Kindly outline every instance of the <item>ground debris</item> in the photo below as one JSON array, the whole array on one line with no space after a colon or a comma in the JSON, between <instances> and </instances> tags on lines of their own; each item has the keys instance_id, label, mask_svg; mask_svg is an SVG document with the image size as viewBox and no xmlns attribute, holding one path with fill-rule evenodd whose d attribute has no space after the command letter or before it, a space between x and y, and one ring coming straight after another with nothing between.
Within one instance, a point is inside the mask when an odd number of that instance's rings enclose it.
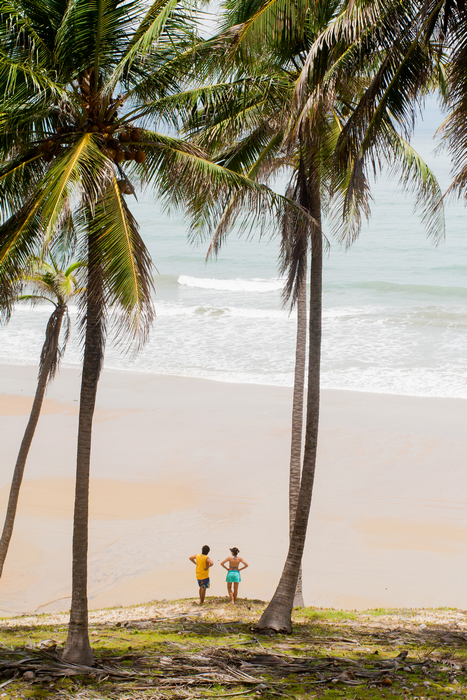
<instances>
[{"instance_id":1,"label":"ground debris","mask_svg":"<svg viewBox=\"0 0 467 700\"><path fill-rule=\"evenodd\" d=\"M25 680L35 680L40 681L42 676L62 677L67 676L89 676L93 678L98 678L104 676L110 676L122 679L133 678L139 674L100 663L92 667L74 664L63 661L57 652L50 650L43 650L38 647L32 650L11 650L8 655L4 649L2 655L3 659L0 663L0 675L6 676L20 673ZM17 660L18 656L23 657Z\"/></svg>"},{"instance_id":2,"label":"ground debris","mask_svg":"<svg viewBox=\"0 0 467 700\"><path fill-rule=\"evenodd\" d=\"M1 621L3 632L0 647L0 688L7 687L7 698L66 700L199 700L248 697L309 699L318 698L376 699L385 696L438 699L466 694L467 651L464 639L467 633L467 619L458 611L370 611L363 613L308 608L294 611L294 630L292 635L256 636L250 631L265 605L259 601L243 601L233 609L222 601L212 600L200 610L189 601L161 602L133 608L91 612L91 639L97 663L93 668L63 663L60 657L66 635L66 624L54 616Z\"/></svg>"}]
</instances>

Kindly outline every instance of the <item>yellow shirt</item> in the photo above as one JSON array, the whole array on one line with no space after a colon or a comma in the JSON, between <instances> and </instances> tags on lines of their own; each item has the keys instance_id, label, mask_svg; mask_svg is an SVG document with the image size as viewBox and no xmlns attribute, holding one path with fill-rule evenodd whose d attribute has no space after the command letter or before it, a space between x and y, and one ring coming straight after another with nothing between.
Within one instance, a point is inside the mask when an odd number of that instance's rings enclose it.
<instances>
[{"instance_id":1,"label":"yellow shirt","mask_svg":"<svg viewBox=\"0 0 467 700\"><path fill-rule=\"evenodd\" d=\"M201 580L209 578L209 568L206 563L207 555L197 554L196 557L196 579Z\"/></svg>"}]
</instances>

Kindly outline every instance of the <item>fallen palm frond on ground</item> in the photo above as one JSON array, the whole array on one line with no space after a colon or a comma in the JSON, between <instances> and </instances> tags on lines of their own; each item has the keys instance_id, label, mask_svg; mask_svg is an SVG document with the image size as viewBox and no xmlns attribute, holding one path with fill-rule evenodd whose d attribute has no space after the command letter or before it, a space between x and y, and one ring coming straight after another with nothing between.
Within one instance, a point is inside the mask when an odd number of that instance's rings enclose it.
<instances>
[{"instance_id":1,"label":"fallen palm frond on ground","mask_svg":"<svg viewBox=\"0 0 467 700\"><path fill-rule=\"evenodd\" d=\"M411 698L466 696L467 654L467 614L460 611L369 611L362 613L307 608L295 611L295 630L293 635L259 636L253 629L262 606L259 601L242 601L236 609L228 608L218 599L213 599L201 610L186 601L91 612L91 631L97 662L93 667L79 666L61 661L62 644L66 634L65 618L61 616L43 616L3 620L0 652L0 697L14 698L111 699L119 700L179 698L266 697L371 699L384 695Z\"/></svg>"}]
</instances>

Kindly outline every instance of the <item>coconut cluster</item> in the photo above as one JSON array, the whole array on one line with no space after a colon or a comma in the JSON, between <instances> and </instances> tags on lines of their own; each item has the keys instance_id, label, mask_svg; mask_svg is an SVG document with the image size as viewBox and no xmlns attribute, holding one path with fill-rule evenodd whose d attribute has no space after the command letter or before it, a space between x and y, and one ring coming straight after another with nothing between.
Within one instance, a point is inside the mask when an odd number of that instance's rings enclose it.
<instances>
[{"instance_id":1,"label":"coconut cluster","mask_svg":"<svg viewBox=\"0 0 467 700\"><path fill-rule=\"evenodd\" d=\"M134 128L126 127L118 129L116 125L107 123L101 124L92 124L85 130L89 133L101 134L103 141L103 152L107 158L118 164L128 161L134 161L141 164L146 160L146 154L139 145L143 134L139 128ZM50 137L39 145L39 151L43 154L43 158L48 162L61 151L61 145ZM73 127L69 126L59 126L56 130L57 135L65 135L74 131Z\"/></svg>"},{"instance_id":2,"label":"coconut cluster","mask_svg":"<svg viewBox=\"0 0 467 700\"><path fill-rule=\"evenodd\" d=\"M105 143L103 151L108 158L118 164L127 161L134 161L138 163L144 163L146 156L145 152L138 146L141 139L141 130L137 128L125 128L117 131L116 125L105 125L102 127L95 125L89 129L94 133L102 132Z\"/></svg>"}]
</instances>

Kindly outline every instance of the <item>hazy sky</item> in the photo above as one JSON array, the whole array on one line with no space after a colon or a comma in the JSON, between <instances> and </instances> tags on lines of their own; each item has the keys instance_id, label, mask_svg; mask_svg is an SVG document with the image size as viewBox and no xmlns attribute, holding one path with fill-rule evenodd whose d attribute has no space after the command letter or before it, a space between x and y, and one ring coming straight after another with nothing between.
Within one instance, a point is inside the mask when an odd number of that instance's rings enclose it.
<instances>
[{"instance_id":1,"label":"hazy sky","mask_svg":"<svg viewBox=\"0 0 467 700\"><path fill-rule=\"evenodd\" d=\"M435 96L431 96L426 101L425 108L423 112L423 119L419 119L417 123L417 130L435 131L442 123L446 117L440 109L438 105L438 101Z\"/></svg>"}]
</instances>

